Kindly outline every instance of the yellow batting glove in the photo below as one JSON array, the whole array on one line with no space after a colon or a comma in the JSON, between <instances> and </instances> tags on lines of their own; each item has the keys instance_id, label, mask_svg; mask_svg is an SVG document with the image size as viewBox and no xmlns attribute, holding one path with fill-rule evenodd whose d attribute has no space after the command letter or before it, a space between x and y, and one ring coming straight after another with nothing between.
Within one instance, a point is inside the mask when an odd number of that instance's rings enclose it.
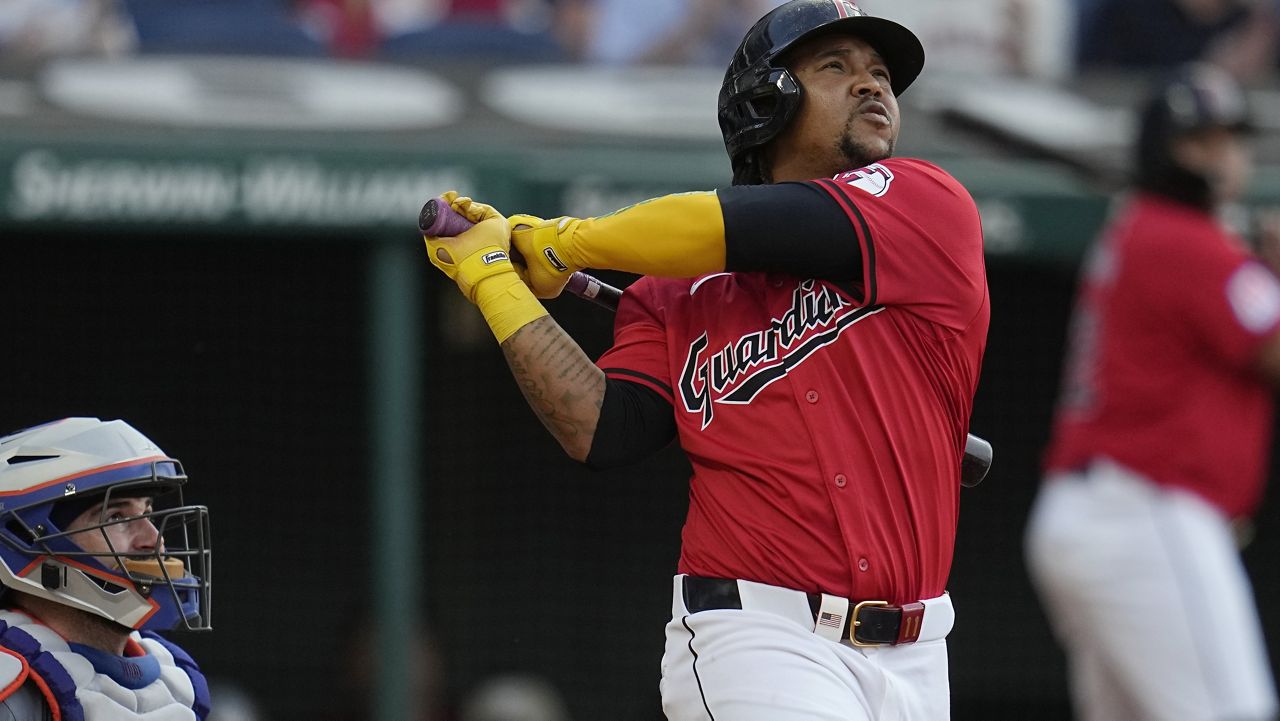
<instances>
[{"instance_id":1,"label":"yellow batting glove","mask_svg":"<svg viewBox=\"0 0 1280 721\"><path fill-rule=\"evenodd\" d=\"M431 263L456 282L461 292L480 309L499 343L503 343L521 328L548 314L517 274L510 257L510 225L504 217L491 207L450 192L442 196L450 206L476 224L455 238L424 237Z\"/></svg>"},{"instance_id":2,"label":"yellow batting glove","mask_svg":"<svg viewBox=\"0 0 1280 721\"><path fill-rule=\"evenodd\" d=\"M501 213L491 206L475 201L469 197L461 196L455 191L449 191L441 195L441 199L450 205L452 209L467 218L475 224L494 217L501 217Z\"/></svg>"},{"instance_id":3,"label":"yellow batting glove","mask_svg":"<svg viewBox=\"0 0 1280 721\"><path fill-rule=\"evenodd\" d=\"M523 278L538 298L553 298L559 295L572 274L586 267L579 260L573 244L574 231L582 221L576 218L564 217L547 220L528 215L514 215L508 220L513 228L510 239L513 248L523 259L528 268Z\"/></svg>"},{"instance_id":4,"label":"yellow batting glove","mask_svg":"<svg viewBox=\"0 0 1280 721\"><path fill-rule=\"evenodd\" d=\"M457 283L461 292L473 303L476 299L476 288L482 280L504 272L514 272L509 255L510 226L505 218L492 207L473 201L469 198L461 198L451 191L443 196L453 208L476 224L455 238L424 237L431 263Z\"/></svg>"}]
</instances>

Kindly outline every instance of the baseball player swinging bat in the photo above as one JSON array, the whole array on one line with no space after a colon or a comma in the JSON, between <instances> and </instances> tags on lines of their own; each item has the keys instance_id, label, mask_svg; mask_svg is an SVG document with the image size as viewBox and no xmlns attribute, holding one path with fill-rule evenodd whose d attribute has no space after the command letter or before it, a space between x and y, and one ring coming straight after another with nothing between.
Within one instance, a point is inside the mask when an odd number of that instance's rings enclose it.
<instances>
[{"instance_id":1,"label":"baseball player swinging bat","mask_svg":"<svg viewBox=\"0 0 1280 721\"><path fill-rule=\"evenodd\" d=\"M436 237L451 237L456 236L468 229L473 224L446 204L435 197L425 203L419 214L419 228L424 235ZM574 272L565 286L565 291L612 311L616 311L623 291L583 272ZM987 440L968 433L961 468L961 484L966 487L974 487L984 479L990 468L993 456L993 447ZM513 260L520 260L512 248Z\"/></svg>"}]
</instances>

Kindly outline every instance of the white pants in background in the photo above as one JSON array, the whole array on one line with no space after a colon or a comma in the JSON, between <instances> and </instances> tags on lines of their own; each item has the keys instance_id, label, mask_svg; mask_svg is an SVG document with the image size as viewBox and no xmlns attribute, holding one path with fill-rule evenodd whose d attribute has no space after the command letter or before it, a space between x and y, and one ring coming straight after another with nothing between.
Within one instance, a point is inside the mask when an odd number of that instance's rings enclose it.
<instances>
[{"instance_id":1,"label":"white pants in background","mask_svg":"<svg viewBox=\"0 0 1280 721\"><path fill-rule=\"evenodd\" d=\"M944 721L950 717L946 637L955 618L948 595L928 600L919 641L902 645L865 648L816 636L813 617L804 593L745 581L737 581L742 597L742 610L708 610L690 614L684 604L680 575L675 577L672 619L666 630L666 649L662 662L661 694L665 713L670 721Z\"/></svg>"},{"instance_id":2,"label":"white pants in background","mask_svg":"<svg viewBox=\"0 0 1280 721\"><path fill-rule=\"evenodd\" d=\"M1238 555L1230 523L1216 508L1190 492L1161 487L1114 463L1100 459L1083 472L1048 477L1032 510L1026 540L1028 566L1050 621L1068 656L1075 713L1081 721L1263 721L1275 718L1276 696L1251 587Z\"/></svg>"}]
</instances>

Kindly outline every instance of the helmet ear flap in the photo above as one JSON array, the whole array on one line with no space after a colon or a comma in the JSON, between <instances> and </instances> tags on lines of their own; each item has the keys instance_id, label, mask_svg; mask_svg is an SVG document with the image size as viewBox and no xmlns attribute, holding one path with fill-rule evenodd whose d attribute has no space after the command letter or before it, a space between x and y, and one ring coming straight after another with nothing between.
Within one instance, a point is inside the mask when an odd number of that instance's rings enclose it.
<instances>
[{"instance_id":1,"label":"helmet ear flap","mask_svg":"<svg viewBox=\"0 0 1280 721\"><path fill-rule=\"evenodd\" d=\"M763 182L759 170L759 152L786 128L801 104L802 88L786 68L762 68L768 71L767 76L755 82L747 80L743 89L734 93L721 103L720 122L723 130L735 129L726 139L726 146L732 162L735 186ZM755 75L744 72L744 76Z\"/></svg>"},{"instance_id":2,"label":"helmet ear flap","mask_svg":"<svg viewBox=\"0 0 1280 721\"><path fill-rule=\"evenodd\" d=\"M755 83L741 91L735 96L735 100L745 111L744 116L758 124L768 122L776 113L782 103L781 95L795 83L789 72L784 69L773 69L762 82Z\"/></svg>"}]
</instances>

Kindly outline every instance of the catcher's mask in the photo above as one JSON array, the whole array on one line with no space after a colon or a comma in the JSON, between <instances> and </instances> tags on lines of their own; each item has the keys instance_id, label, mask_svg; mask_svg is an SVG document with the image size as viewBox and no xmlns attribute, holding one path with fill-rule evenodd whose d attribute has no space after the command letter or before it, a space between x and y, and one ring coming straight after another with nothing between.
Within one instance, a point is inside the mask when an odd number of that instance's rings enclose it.
<instances>
[{"instance_id":1,"label":"catcher's mask","mask_svg":"<svg viewBox=\"0 0 1280 721\"><path fill-rule=\"evenodd\" d=\"M924 50L918 38L908 28L889 20L866 15L850 0L791 0L765 15L748 31L734 55L724 77L718 100L718 118L727 152L731 159L735 185L763 182L759 166L758 151L784 130L802 103L802 88L781 61L786 51L803 41L821 34L841 32L856 35L870 44L883 58L889 70L892 90L897 97L919 76L924 64Z\"/></svg>"},{"instance_id":2,"label":"catcher's mask","mask_svg":"<svg viewBox=\"0 0 1280 721\"><path fill-rule=\"evenodd\" d=\"M129 629L167 630L174 628L211 629L211 556L207 507L185 505L181 493L187 478L180 462L165 455L154 443L123 421L101 421L95 418L70 418L28 429L0 438L0 582L5 588L44 598L115 622ZM150 540L138 548L124 548L111 538L129 537L120 531L141 528L122 524L142 524ZM131 499L148 499L149 503L121 503ZM81 525L68 528L79 517Z\"/></svg>"}]
</instances>

